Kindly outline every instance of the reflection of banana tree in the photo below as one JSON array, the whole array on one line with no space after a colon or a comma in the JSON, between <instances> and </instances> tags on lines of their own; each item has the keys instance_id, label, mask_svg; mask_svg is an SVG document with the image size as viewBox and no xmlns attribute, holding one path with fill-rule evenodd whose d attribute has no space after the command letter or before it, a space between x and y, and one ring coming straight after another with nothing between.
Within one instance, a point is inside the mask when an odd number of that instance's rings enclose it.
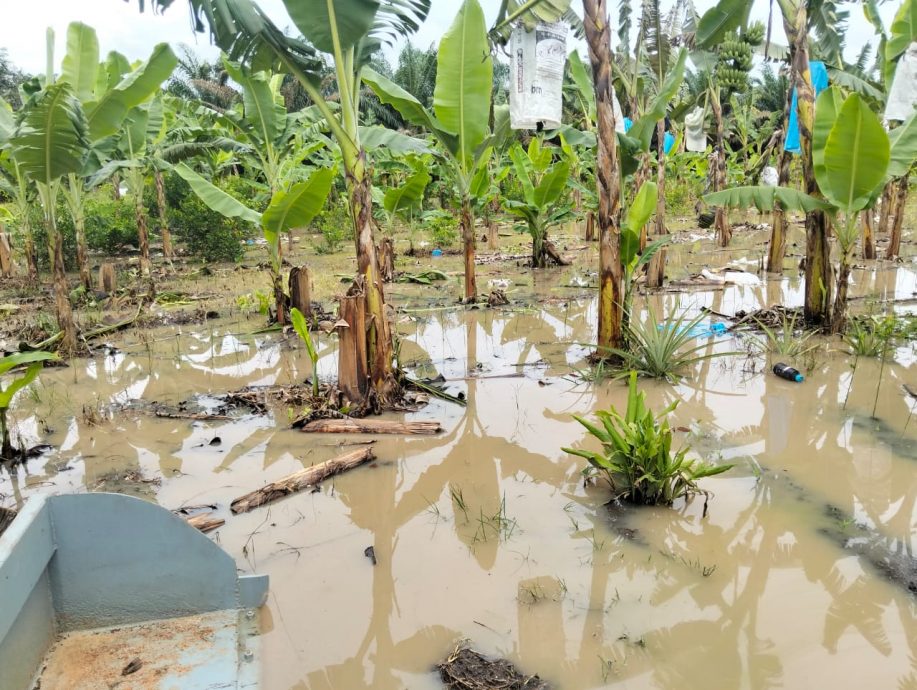
<instances>
[{"instance_id":1,"label":"reflection of banana tree","mask_svg":"<svg viewBox=\"0 0 917 690\"><path fill-rule=\"evenodd\" d=\"M559 221L555 214L565 192L570 171L570 162L563 154L555 163L553 151L557 148L543 146L540 137L533 137L526 151L518 142L510 148L509 153L515 167L516 179L521 185L523 200L511 199L503 202L507 211L525 220L532 239L532 267L537 268L546 268L549 258L560 265L566 264L548 238L548 228Z\"/></svg>"},{"instance_id":2,"label":"reflection of banana tree","mask_svg":"<svg viewBox=\"0 0 917 690\"><path fill-rule=\"evenodd\" d=\"M464 248L465 279L464 294L465 301L475 301L477 293L474 260L475 242L472 181L479 166L486 165L489 153L486 141L491 134L489 125L492 81L492 62L483 12L477 0L465 0L448 32L441 39L438 51L437 77L432 114L414 96L373 70L366 70L363 78L383 103L393 106L407 122L431 131L447 155L457 191L461 199L461 224Z\"/></svg>"},{"instance_id":3,"label":"reflection of banana tree","mask_svg":"<svg viewBox=\"0 0 917 690\"><path fill-rule=\"evenodd\" d=\"M275 193L263 214L246 206L196 173L182 162L173 168L208 207L224 216L242 219L259 226L267 243L270 258L272 284L275 300L275 319L280 324L287 323L287 298L283 287L280 252L280 235L292 228L306 226L322 209L330 191L335 170L324 168L314 171L307 180L292 185L289 190Z\"/></svg>"}]
</instances>

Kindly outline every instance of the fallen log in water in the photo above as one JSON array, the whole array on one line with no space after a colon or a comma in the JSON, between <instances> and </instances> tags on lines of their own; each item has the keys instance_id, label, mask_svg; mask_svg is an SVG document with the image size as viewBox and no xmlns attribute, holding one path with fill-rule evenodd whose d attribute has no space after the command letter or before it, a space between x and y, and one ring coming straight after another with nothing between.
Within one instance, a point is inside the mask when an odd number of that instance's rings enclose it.
<instances>
[{"instance_id":1,"label":"fallen log in water","mask_svg":"<svg viewBox=\"0 0 917 690\"><path fill-rule=\"evenodd\" d=\"M308 433L358 433L404 435L434 435L443 429L438 421L424 421L402 422L379 420L357 419L345 418L347 419L319 419L311 421L301 427L301 431Z\"/></svg>"},{"instance_id":2,"label":"fallen log in water","mask_svg":"<svg viewBox=\"0 0 917 690\"><path fill-rule=\"evenodd\" d=\"M253 509L313 486L329 477L354 468L375 458L372 448L367 447L356 450L294 473L288 476L233 500L230 506L231 512L235 514L247 512Z\"/></svg>"},{"instance_id":3,"label":"fallen log in water","mask_svg":"<svg viewBox=\"0 0 917 690\"><path fill-rule=\"evenodd\" d=\"M205 513L186 518L186 522L200 531L206 533L222 526L225 524L225 520L221 518L212 517L209 513Z\"/></svg>"}]
</instances>

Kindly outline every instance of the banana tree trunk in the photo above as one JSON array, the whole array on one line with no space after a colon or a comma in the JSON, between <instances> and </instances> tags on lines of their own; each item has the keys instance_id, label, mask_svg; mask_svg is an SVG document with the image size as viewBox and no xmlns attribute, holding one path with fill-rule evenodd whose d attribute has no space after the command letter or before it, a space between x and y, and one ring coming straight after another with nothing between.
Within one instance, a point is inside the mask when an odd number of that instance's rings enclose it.
<instances>
[{"instance_id":1,"label":"banana tree trunk","mask_svg":"<svg viewBox=\"0 0 917 690\"><path fill-rule=\"evenodd\" d=\"M657 185L658 191L655 222L655 236L660 237L667 233L665 222L665 178L664 121L660 121L657 125ZM662 287L664 281L666 257L664 248L657 251L650 260L647 273L647 287Z\"/></svg>"},{"instance_id":2,"label":"banana tree trunk","mask_svg":"<svg viewBox=\"0 0 917 690\"><path fill-rule=\"evenodd\" d=\"M157 170L154 174L159 222L164 256L167 261L171 261L173 257L173 251L171 234L167 218L167 209L164 184L164 178L161 171Z\"/></svg>"},{"instance_id":3,"label":"banana tree trunk","mask_svg":"<svg viewBox=\"0 0 917 690\"><path fill-rule=\"evenodd\" d=\"M590 242L596 240L595 233L595 213L592 211L587 211L586 217L585 240Z\"/></svg>"},{"instance_id":4,"label":"banana tree trunk","mask_svg":"<svg viewBox=\"0 0 917 690\"><path fill-rule=\"evenodd\" d=\"M151 300L156 297L155 285L152 273L152 268L151 264L147 218L142 199L142 191L138 190L135 194L135 220L137 227L141 255L140 260L140 266L141 280L146 279L148 286L148 296Z\"/></svg>"},{"instance_id":5,"label":"banana tree trunk","mask_svg":"<svg viewBox=\"0 0 917 690\"><path fill-rule=\"evenodd\" d=\"M532 239L532 267L537 269L547 267L547 258L544 245L545 241L544 230L536 225L532 225L529 229Z\"/></svg>"},{"instance_id":6,"label":"banana tree trunk","mask_svg":"<svg viewBox=\"0 0 917 690\"><path fill-rule=\"evenodd\" d=\"M47 221L49 242L52 261L52 275L56 313L59 327L63 335L60 344L60 351L69 354L76 349L76 329L69 297L69 289L65 269L63 247L63 238L56 228L56 223L53 218Z\"/></svg>"},{"instance_id":7,"label":"banana tree trunk","mask_svg":"<svg viewBox=\"0 0 917 690\"><path fill-rule=\"evenodd\" d=\"M862 233L862 252L863 258L868 260L876 258L876 252L874 239L873 220L872 209L867 209L861 213Z\"/></svg>"},{"instance_id":8,"label":"banana tree trunk","mask_svg":"<svg viewBox=\"0 0 917 690\"><path fill-rule=\"evenodd\" d=\"M475 245L474 222L472 211L472 202L470 196L466 193L462 196L461 209L461 226L463 241L465 281L464 290L464 301L471 304L476 300L477 294L475 272Z\"/></svg>"},{"instance_id":9,"label":"banana tree trunk","mask_svg":"<svg viewBox=\"0 0 917 690\"><path fill-rule=\"evenodd\" d=\"M773 273L782 274L786 251L787 232L788 228L786 211L777 203L772 213L772 229L768 252L767 271ZM791 156L788 152L784 151L780 154L778 166L778 186L785 186L789 185Z\"/></svg>"},{"instance_id":10,"label":"banana tree trunk","mask_svg":"<svg viewBox=\"0 0 917 690\"><path fill-rule=\"evenodd\" d=\"M500 200L496 198L490 202L490 209L488 215L488 221L487 225L488 229L488 249L493 250L497 250L499 241L498 234L498 227L494 217L500 210Z\"/></svg>"},{"instance_id":11,"label":"banana tree trunk","mask_svg":"<svg viewBox=\"0 0 917 690\"><path fill-rule=\"evenodd\" d=\"M646 180L650 179L651 171L651 159L649 153L642 153L640 157L641 159L640 165L633 179L633 194L629 200L632 202L634 196ZM648 223L640 228L639 243L639 251L643 252L647 246L648 238ZM623 189L621 193L627 193Z\"/></svg>"},{"instance_id":12,"label":"banana tree trunk","mask_svg":"<svg viewBox=\"0 0 917 690\"><path fill-rule=\"evenodd\" d=\"M894 259L899 256L906 202L907 202L908 180L908 175L905 175L894 182L894 186L891 206L892 210L889 219L889 243L886 250L886 259Z\"/></svg>"},{"instance_id":13,"label":"banana tree trunk","mask_svg":"<svg viewBox=\"0 0 917 690\"><path fill-rule=\"evenodd\" d=\"M88 293L92 288L92 280L89 266L88 251L85 229L85 216L83 204L83 184L81 178L75 174L69 174L65 189L65 197L74 225L77 255L77 262L81 285Z\"/></svg>"},{"instance_id":14,"label":"banana tree trunk","mask_svg":"<svg viewBox=\"0 0 917 690\"><path fill-rule=\"evenodd\" d=\"M592 70L597 112L597 163L598 223L600 235L600 288L598 318L598 358L608 358L608 348L619 348L623 342L623 268L620 257L620 214L621 178L616 148L617 144L614 119L610 41L610 28L606 0L583 0L584 14L584 27Z\"/></svg>"},{"instance_id":15,"label":"banana tree trunk","mask_svg":"<svg viewBox=\"0 0 917 690\"><path fill-rule=\"evenodd\" d=\"M116 201L120 200L122 196L120 188L121 181L121 177L119 173L114 173L111 178L112 188L112 198Z\"/></svg>"},{"instance_id":16,"label":"banana tree trunk","mask_svg":"<svg viewBox=\"0 0 917 690\"><path fill-rule=\"evenodd\" d=\"M381 405L391 404L398 395L398 385L394 375L392 338L385 306L383 285L376 252L372 220L372 199L371 178L366 171L366 151L360 150L353 170L347 171L347 184L356 237L358 270L364 281L367 326L364 334L358 334L359 338L365 338L367 363L373 390Z\"/></svg>"},{"instance_id":17,"label":"banana tree trunk","mask_svg":"<svg viewBox=\"0 0 917 690\"><path fill-rule=\"evenodd\" d=\"M831 329L832 333L843 333L846 327L846 307L850 274L851 268L848 255L843 253L840 259L837 281L837 286L831 324Z\"/></svg>"},{"instance_id":18,"label":"banana tree trunk","mask_svg":"<svg viewBox=\"0 0 917 690\"><path fill-rule=\"evenodd\" d=\"M786 211L777 203L772 213L772 229L768 252L767 271L773 273L782 274L786 251L787 229ZM789 184L791 168L791 154L783 149L778 156L778 186L785 186ZM784 134L788 129L792 105L792 89L787 90L783 123ZM790 82L794 79L791 66Z\"/></svg>"},{"instance_id":19,"label":"banana tree trunk","mask_svg":"<svg viewBox=\"0 0 917 690\"><path fill-rule=\"evenodd\" d=\"M790 46L790 59L797 96L797 105L804 192L821 198L815 176L812 155L812 135L814 127L814 90L812 85L808 53L807 14L807 3L799 2L794 16L784 13L783 17L785 30ZM806 214L806 254L804 312L807 323L816 326L829 326L832 318L831 307L832 273L828 235L827 217L823 211L813 211Z\"/></svg>"},{"instance_id":20,"label":"banana tree trunk","mask_svg":"<svg viewBox=\"0 0 917 690\"><path fill-rule=\"evenodd\" d=\"M25 255L29 284L34 285L38 282L38 269L31 226L27 220L22 227L24 236L24 246L23 250Z\"/></svg>"},{"instance_id":21,"label":"banana tree trunk","mask_svg":"<svg viewBox=\"0 0 917 690\"><path fill-rule=\"evenodd\" d=\"M726 188L726 163L725 138L722 108L719 98L719 94L715 92L714 97L710 99L715 126L716 148L714 179L714 191L720 191ZM715 235L721 247L728 247L731 241L732 231L725 208L719 207L715 209L715 218L714 223Z\"/></svg>"},{"instance_id":22,"label":"banana tree trunk","mask_svg":"<svg viewBox=\"0 0 917 690\"><path fill-rule=\"evenodd\" d=\"M887 234L889 227L889 220L895 196L894 194L895 182L891 181L885 185L881 199L879 222L876 230L879 236L883 236Z\"/></svg>"}]
</instances>

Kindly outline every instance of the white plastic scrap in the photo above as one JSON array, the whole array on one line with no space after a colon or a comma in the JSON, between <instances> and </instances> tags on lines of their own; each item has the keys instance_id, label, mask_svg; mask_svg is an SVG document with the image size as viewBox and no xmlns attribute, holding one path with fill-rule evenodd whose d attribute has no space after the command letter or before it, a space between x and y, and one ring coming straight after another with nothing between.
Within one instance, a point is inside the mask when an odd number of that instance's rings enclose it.
<instances>
[{"instance_id":1,"label":"white plastic scrap","mask_svg":"<svg viewBox=\"0 0 917 690\"><path fill-rule=\"evenodd\" d=\"M917 107L917 42L912 42L897 64L893 81L888 96L887 103L884 115L886 120L893 120L906 121L914 114Z\"/></svg>"},{"instance_id":2,"label":"white plastic scrap","mask_svg":"<svg viewBox=\"0 0 917 690\"><path fill-rule=\"evenodd\" d=\"M526 31L522 25L514 28L510 38L511 60L511 80L509 92L510 120L512 129L536 129L540 121L546 130L561 126L562 114L562 90L566 56L566 40L568 28L564 22L552 23L538 23L533 31Z\"/></svg>"},{"instance_id":3,"label":"white plastic scrap","mask_svg":"<svg viewBox=\"0 0 917 690\"><path fill-rule=\"evenodd\" d=\"M705 152L707 144L706 135L704 128L704 109L699 106L694 108L685 118L685 128L686 150L693 152Z\"/></svg>"}]
</instances>

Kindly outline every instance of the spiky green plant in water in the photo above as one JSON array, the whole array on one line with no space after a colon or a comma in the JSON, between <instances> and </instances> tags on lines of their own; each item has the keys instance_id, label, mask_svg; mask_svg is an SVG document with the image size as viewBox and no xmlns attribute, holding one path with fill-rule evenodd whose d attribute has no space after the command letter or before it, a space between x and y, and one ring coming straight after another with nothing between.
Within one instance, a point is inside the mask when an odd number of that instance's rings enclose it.
<instances>
[{"instance_id":1,"label":"spiky green plant in water","mask_svg":"<svg viewBox=\"0 0 917 690\"><path fill-rule=\"evenodd\" d=\"M645 505L670 505L677 499L704 492L697 486L697 480L722 473L732 468L732 464L716 465L686 458L690 447L684 446L676 452L672 451L673 433L666 418L676 408L678 400L656 415L647 406L644 392L637 390L637 372L631 371L627 409L623 417L614 407L596 413L600 425L594 424L578 416L573 416L588 432L602 443L603 452L566 448L562 448L566 452L584 458L608 480L617 499Z\"/></svg>"}]
</instances>

